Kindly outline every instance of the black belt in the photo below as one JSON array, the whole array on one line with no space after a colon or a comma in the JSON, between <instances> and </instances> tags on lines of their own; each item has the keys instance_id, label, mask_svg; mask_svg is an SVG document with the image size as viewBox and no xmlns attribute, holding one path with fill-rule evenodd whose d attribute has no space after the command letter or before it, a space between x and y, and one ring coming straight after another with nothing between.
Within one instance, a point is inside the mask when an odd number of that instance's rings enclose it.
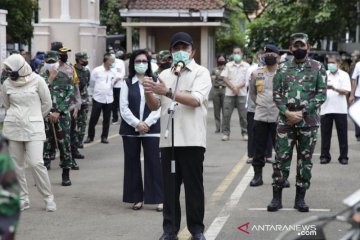
<instances>
[{"instance_id":1,"label":"black belt","mask_svg":"<svg viewBox=\"0 0 360 240\"><path fill-rule=\"evenodd\" d=\"M226 87L224 86L214 86L214 88L222 89Z\"/></svg>"}]
</instances>

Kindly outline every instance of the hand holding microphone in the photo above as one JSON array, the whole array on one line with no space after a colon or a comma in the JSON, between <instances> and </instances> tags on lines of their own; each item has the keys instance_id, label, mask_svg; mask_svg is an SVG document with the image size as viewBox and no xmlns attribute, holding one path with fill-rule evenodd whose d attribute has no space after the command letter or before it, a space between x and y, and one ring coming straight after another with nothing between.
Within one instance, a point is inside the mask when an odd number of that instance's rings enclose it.
<instances>
[{"instance_id":1,"label":"hand holding microphone","mask_svg":"<svg viewBox=\"0 0 360 240\"><path fill-rule=\"evenodd\" d=\"M174 66L174 74L177 76L179 76L183 68L185 67L185 63L182 61L178 61Z\"/></svg>"}]
</instances>

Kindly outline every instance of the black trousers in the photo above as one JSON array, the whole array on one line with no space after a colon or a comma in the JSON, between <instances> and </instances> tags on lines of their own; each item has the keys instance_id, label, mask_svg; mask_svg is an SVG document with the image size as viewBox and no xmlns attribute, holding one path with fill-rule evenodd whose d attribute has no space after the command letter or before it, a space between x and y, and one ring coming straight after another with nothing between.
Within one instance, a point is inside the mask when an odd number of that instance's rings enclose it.
<instances>
[{"instance_id":1,"label":"black trousers","mask_svg":"<svg viewBox=\"0 0 360 240\"><path fill-rule=\"evenodd\" d=\"M118 88L113 88L113 93L114 101L112 107L112 120L113 122L117 122L119 118L119 110L120 94L120 90L122 89Z\"/></svg>"},{"instance_id":2,"label":"black trousers","mask_svg":"<svg viewBox=\"0 0 360 240\"><path fill-rule=\"evenodd\" d=\"M99 119L101 111L102 111L103 115L103 125L101 138L107 138L108 136L110 124L110 120L112 105L112 103L106 104L95 101L97 100L92 99L92 109L90 118L89 123L88 132L88 136L90 139L94 139L95 135L95 127Z\"/></svg>"},{"instance_id":3,"label":"black trousers","mask_svg":"<svg viewBox=\"0 0 360 240\"><path fill-rule=\"evenodd\" d=\"M273 145L274 148L275 146L276 130L277 124L275 123L271 123L254 120L254 152L254 156L252 165L255 167L263 167L265 164L265 153L267 146L269 137L271 138Z\"/></svg>"},{"instance_id":4,"label":"black trousers","mask_svg":"<svg viewBox=\"0 0 360 240\"><path fill-rule=\"evenodd\" d=\"M254 127L254 117L255 113L253 112L247 112L247 118L248 126L247 124L248 136L248 142L247 146L248 156L249 158L253 158L254 156L254 143L255 145L254 139L254 135L253 131ZM265 152L266 159L267 158L271 158L272 156L272 148L273 144L271 136L269 136L268 139L267 146Z\"/></svg>"},{"instance_id":5,"label":"black trousers","mask_svg":"<svg viewBox=\"0 0 360 240\"><path fill-rule=\"evenodd\" d=\"M156 204L163 203L163 188L159 144L159 137L135 137L123 136L124 158L124 171L123 194L123 202L133 203L144 202L146 204ZM143 146L144 156L144 187L143 184L140 157L141 145Z\"/></svg>"},{"instance_id":6,"label":"black trousers","mask_svg":"<svg viewBox=\"0 0 360 240\"><path fill-rule=\"evenodd\" d=\"M321 153L320 158L325 158L331 160L330 150L332 131L333 126L333 122L335 122L338 138L340 153L339 159L348 159L348 143L347 128L348 130L347 121L347 114L326 114L321 116Z\"/></svg>"},{"instance_id":7,"label":"black trousers","mask_svg":"<svg viewBox=\"0 0 360 240\"><path fill-rule=\"evenodd\" d=\"M201 147L175 147L176 175L175 173L176 185L171 181L171 165L172 153L171 148L161 148L161 155L163 175L164 191L163 227L164 232L169 233L175 232L177 234L180 228L181 218L181 210L179 198L181 184L184 183L185 194L186 212L187 225L188 229L192 235L197 233L204 232L204 226L203 222L204 216L204 204L203 169L203 165L205 148ZM173 215L174 213L172 207L175 202L175 229L173 229ZM175 190L175 200L174 197L174 192Z\"/></svg>"},{"instance_id":8,"label":"black trousers","mask_svg":"<svg viewBox=\"0 0 360 240\"><path fill-rule=\"evenodd\" d=\"M360 128L354 121L355 129L355 137L358 139L360 139ZM360 97L355 97L355 100L358 101L360 100Z\"/></svg>"}]
</instances>

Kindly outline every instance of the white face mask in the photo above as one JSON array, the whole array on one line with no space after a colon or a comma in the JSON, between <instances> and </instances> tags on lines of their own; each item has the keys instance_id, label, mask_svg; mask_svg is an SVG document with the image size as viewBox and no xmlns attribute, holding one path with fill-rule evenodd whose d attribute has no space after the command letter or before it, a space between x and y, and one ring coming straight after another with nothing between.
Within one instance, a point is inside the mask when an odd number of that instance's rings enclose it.
<instances>
[{"instance_id":1,"label":"white face mask","mask_svg":"<svg viewBox=\"0 0 360 240\"><path fill-rule=\"evenodd\" d=\"M59 65L58 62L54 62L56 63L44 63L44 66L45 70L50 71L54 69L57 69Z\"/></svg>"}]
</instances>

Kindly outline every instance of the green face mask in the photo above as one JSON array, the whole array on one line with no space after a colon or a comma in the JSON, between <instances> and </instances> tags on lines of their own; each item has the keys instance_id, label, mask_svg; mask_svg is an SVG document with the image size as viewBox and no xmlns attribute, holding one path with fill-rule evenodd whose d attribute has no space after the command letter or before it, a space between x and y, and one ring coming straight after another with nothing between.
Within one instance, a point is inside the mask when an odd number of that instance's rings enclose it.
<instances>
[{"instance_id":1,"label":"green face mask","mask_svg":"<svg viewBox=\"0 0 360 240\"><path fill-rule=\"evenodd\" d=\"M137 64L134 64L134 68L136 72L140 74L144 74L147 70L148 68L148 64L139 63L135 63Z\"/></svg>"},{"instance_id":2,"label":"green face mask","mask_svg":"<svg viewBox=\"0 0 360 240\"><path fill-rule=\"evenodd\" d=\"M337 64L333 63L329 63L328 65L327 63L328 70L332 73L336 72L338 68L337 69Z\"/></svg>"},{"instance_id":3,"label":"green face mask","mask_svg":"<svg viewBox=\"0 0 360 240\"><path fill-rule=\"evenodd\" d=\"M175 64L179 62L180 61L184 62L184 63L186 66L189 62L190 64L190 54L188 52L184 51L177 51L172 54L173 59L173 63L175 63Z\"/></svg>"},{"instance_id":4,"label":"green face mask","mask_svg":"<svg viewBox=\"0 0 360 240\"><path fill-rule=\"evenodd\" d=\"M241 55L239 54L234 54L233 56L233 60L236 62L240 62L241 60Z\"/></svg>"}]
</instances>

